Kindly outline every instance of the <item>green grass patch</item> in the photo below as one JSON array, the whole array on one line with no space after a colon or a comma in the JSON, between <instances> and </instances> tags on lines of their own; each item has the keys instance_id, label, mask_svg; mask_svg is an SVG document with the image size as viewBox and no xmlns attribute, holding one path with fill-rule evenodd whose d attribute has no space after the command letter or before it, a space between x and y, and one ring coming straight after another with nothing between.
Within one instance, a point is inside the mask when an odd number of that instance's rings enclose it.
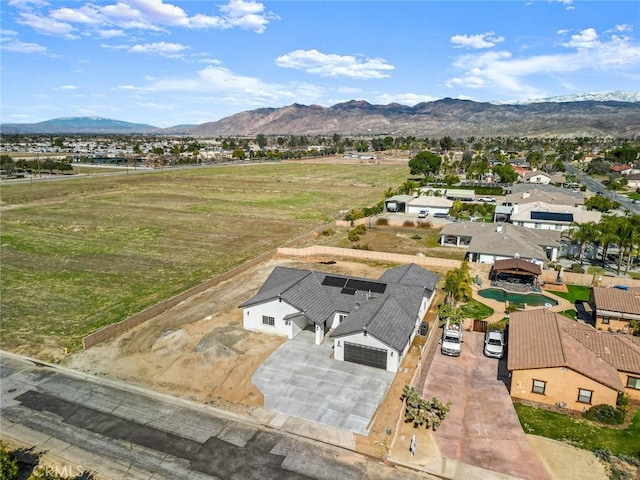
<instances>
[{"instance_id":1,"label":"green grass patch","mask_svg":"<svg viewBox=\"0 0 640 480\"><path fill-rule=\"evenodd\" d=\"M577 320L576 319L577 312L575 310L571 309L569 310L567 310L559 312L560 314L573 320Z\"/></svg>"},{"instance_id":2,"label":"green grass patch","mask_svg":"<svg viewBox=\"0 0 640 480\"><path fill-rule=\"evenodd\" d=\"M583 419L516 403L514 405L521 424L526 433L537 435L561 441L586 450L592 451L599 447L604 447L610 450L615 455L635 455L640 449L640 409L636 410L630 425L624 429L609 428Z\"/></svg>"},{"instance_id":3,"label":"green grass patch","mask_svg":"<svg viewBox=\"0 0 640 480\"><path fill-rule=\"evenodd\" d=\"M487 318L494 314L494 309L476 300L472 300L459 307L466 318L472 318L480 320Z\"/></svg>"},{"instance_id":4,"label":"green grass patch","mask_svg":"<svg viewBox=\"0 0 640 480\"><path fill-rule=\"evenodd\" d=\"M80 349L82 337L103 326L114 323L282 245L288 241L340 217L340 211L374 205L382 199L385 191L405 182L408 172L407 166L314 165L290 163L197 168L113 176L70 177L58 182L37 182L2 186L2 201L5 208L0 218L0 253L2 261L2 281L0 285L0 305L2 313L0 348L49 359L51 351L61 352L66 347L72 351Z\"/></svg>"},{"instance_id":5,"label":"green grass patch","mask_svg":"<svg viewBox=\"0 0 640 480\"><path fill-rule=\"evenodd\" d=\"M568 292L545 291L545 294L552 294L558 296L567 300L573 303L579 300L584 301L588 301L590 297L591 287L578 285L567 285Z\"/></svg>"},{"instance_id":6,"label":"green grass patch","mask_svg":"<svg viewBox=\"0 0 640 480\"><path fill-rule=\"evenodd\" d=\"M602 267L598 266L589 266L586 271L587 273L592 274L603 274L605 271L606 270Z\"/></svg>"}]
</instances>

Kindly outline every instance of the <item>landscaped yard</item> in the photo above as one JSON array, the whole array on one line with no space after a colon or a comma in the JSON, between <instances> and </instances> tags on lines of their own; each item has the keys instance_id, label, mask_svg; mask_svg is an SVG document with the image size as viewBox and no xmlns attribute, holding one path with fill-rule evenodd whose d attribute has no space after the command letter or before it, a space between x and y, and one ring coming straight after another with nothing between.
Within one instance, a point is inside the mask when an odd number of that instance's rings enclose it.
<instances>
[{"instance_id":1,"label":"landscaped yard","mask_svg":"<svg viewBox=\"0 0 640 480\"><path fill-rule=\"evenodd\" d=\"M475 300L471 300L460 307L463 314L466 318L471 318L481 320L489 317L494 314L494 309L482 303Z\"/></svg>"},{"instance_id":2,"label":"landscaped yard","mask_svg":"<svg viewBox=\"0 0 640 480\"><path fill-rule=\"evenodd\" d=\"M526 433L542 436L565 442L586 450L592 451L600 447L608 448L614 455L624 454L636 457L640 451L640 409L636 410L630 425L626 428L622 429L606 427L583 419L516 403L515 408L523 428Z\"/></svg>"},{"instance_id":3,"label":"landscaped yard","mask_svg":"<svg viewBox=\"0 0 640 480\"><path fill-rule=\"evenodd\" d=\"M260 164L240 166L201 168L128 175L67 179L63 181L2 185L1 243L2 277L1 291L2 325L1 348L46 358L66 348L78 350L83 336L103 326L113 323L221 273L339 217L341 211L373 205L382 199L386 189L395 188L406 180L407 166L291 164Z\"/></svg>"},{"instance_id":4,"label":"landscaped yard","mask_svg":"<svg viewBox=\"0 0 640 480\"><path fill-rule=\"evenodd\" d=\"M551 294L556 295L565 299L575 304L576 301L588 301L590 297L591 287L578 285L567 285L568 292L547 291L545 294Z\"/></svg>"}]
</instances>

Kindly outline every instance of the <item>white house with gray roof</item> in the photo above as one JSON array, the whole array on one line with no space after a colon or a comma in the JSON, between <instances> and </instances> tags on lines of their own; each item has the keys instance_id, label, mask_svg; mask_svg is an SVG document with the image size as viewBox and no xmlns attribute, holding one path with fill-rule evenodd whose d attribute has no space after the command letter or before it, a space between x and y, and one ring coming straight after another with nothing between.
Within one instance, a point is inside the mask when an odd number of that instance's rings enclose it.
<instances>
[{"instance_id":1,"label":"white house with gray roof","mask_svg":"<svg viewBox=\"0 0 640 480\"><path fill-rule=\"evenodd\" d=\"M409 264L386 271L378 280L373 280L286 267L276 267L255 296L240 305L243 310L243 325L245 329L284 335L291 339L305 329L312 329L315 334L315 344L320 345L329 331L334 343L334 359L342 361L349 361L397 372L400 362L408 350L420 324L432 301L438 278L435 274L415 264Z\"/></svg>"}]
</instances>

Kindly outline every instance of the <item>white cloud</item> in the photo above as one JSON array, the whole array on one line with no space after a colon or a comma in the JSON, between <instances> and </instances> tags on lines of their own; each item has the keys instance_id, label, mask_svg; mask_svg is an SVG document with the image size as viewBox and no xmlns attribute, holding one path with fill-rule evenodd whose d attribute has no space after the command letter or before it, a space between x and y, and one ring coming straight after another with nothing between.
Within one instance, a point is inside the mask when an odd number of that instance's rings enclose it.
<instances>
[{"instance_id":1,"label":"white cloud","mask_svg":"<svg viewBox=\"0 0 640 480\"><path fill-rule=\"evenodd\" d=\"M470 48L475 49L490 48L504 41L504 37L500 36L495 36L495 32L488 32L480 34L472 35L461 34L452 36L450 40L454 48Z\"/></svg>"},{"instance_id":2,"label":"white cloud","mask_svg":"<svg viewBox=\"0 0 640 480\"><path fill-rule=\"evenodd\" d=\"M304 71L308 73L318 75L322 77L342 77L360 79L385 78L389 76L386 72L394 70L394 66L388 64L384 59L376 58L372 59L366 58L361 58L349 55L325 54L314 49L312 50L297 50L276 58L276 65L285 68L291 68Z\"/></svg>"},{"instance_id":3,"label":"white cloud","mask_svg":"<svg viewBox=\"0 0 640 480\"><path fill-rule=\"evenodd\" d=\"M28 26L40 33L53 36L58 36L69 39L76 39L79 37L72 33L75 29L74 27L66 23L60 22L52 18L44 17L26 12L21 12L17 23Z\"/></svg>"},{"instance_id":4,"label":"white cloud","mask_svg":"<svg viewBox=\"0 0 640 480\"><path fill-rule=\"evenodd\" d=\"M397 103L404 105L413 106L423 102L428 102L433 101L438 99L438 97L428 95L412 93L394 94L385 94L387 93L377 96L376 103L382 104Z\"/></svg>"},{"instance_id":5,"label":"white cloud","mask_svg":"<svg viewBox=\"0 0 640 480\"><path fill-rule=\"evenodd\" d=\"M574 10L575 8L575 6L573 6L573 0L558 0L561 4L565 5L567 11L568 10Z\"/></svg>"},{"instance_id":6,"label":"white cloud","mask_svg":"<svg viewBox=\"0 0 640 480\"><path fill-rule=\"evenodd\" d=\"M94 30L98 30L98 35L102 37L121 35L120 31L134 29L156 31L162 31L174 27L198 29L213 28L223 29L240 28L260 33L264 32L268 23L280 18L273 13L265 11L264 4L255 1L231 0L226 4L218 7L222 15L210 15L198 13L190 17L181 7L159 0L127 0L105 5L87 3L76 8L65 7L46 10L48 4L43 2L31 2L14 0L11 4L19 8L22 19L20 23L27 25L39 32L71 39L79 38L73 33L79 28L87 29L85 34L95 34ZM40 7L40 13L35 14L31 6Z\"/></svg>"},{"instance_id":7,"label":"white cloud","mask_svg":"<svg viewBox=\"0 0 640 480\"><path fill-rule=\"evenodd\" d=\"M46 54L48 50L45 46L40 45L36 43L30 43L24 42L10 38L2 38L0 41L0 50L5 51L16 53L31 54ZM7 34L4 31L3 34Z\"/></svg>"},{"instance_id":8,"label":"white cloud","mask_svg":"<svg viewBox=\"0 0 640 480\"><path fill-rule=\"evenodd\" d=\"M563 53L515 57L510 51L494 51L477 54L465 54L456 59L453 66L463 73L446 81L444 85L448 87L464 87L472 89L488 88L524 98L540 96L545 96L545 92L532 82L539 82L541 77L553 78L555 82L561 73L566 82L571 83L568 73L597 72L601 74L617 69L622 70L640 67L640 45L628 38L617 37L601 38L594 28L587 28L572 36L569 41L562 45L568 49Z\"/></svg>"},{"instance_id":9,"label":"white cloud","mask_svg":"<svg viewBox=\"0 0 640 480\"><path fill-rule=\"evenodd\" d=\"M121 37L126 36L126 34L123 30L111 29L105 29L103 30L98 30L96 33L99 37L104 38L110 38Z\"/></svg>"},{"instance_id":10,"label":"white cloud","mask_svg":"<svg viewBox=\"0 0 640 480\"><path fill-rule=\"evenodd\" d=\"M583 30L577 34L572 35L570 41L563 44L563 46L570 47L574 47L579 49L586 48L593 48L601 45L597 32L594 28L588 28Z\"/></svg>"},{"instance_id":11,"label":"white cloud","mask_svg":"<svg viewBox=\"0 0 640 480\"><path fill-rule=\"evenodd\" d=\"M63 85L59 87L57 87L57 89L62 90L76 90L78 87L74 85Z\"/></svg>"},{"instance_id":12,"label":"white cloud","mask_svg":"<svg viewBox=\"0 0 640 480\"><path fill-rule=\"evenodd\" d=\"M633 28L631 25L625 24L620 24L615 26L615 31L620 32L629 32L633 30Z\"/></svg>"},{"instance_id":13,"label":"white cloud","mask_svg":"<svg viewBox=\"0 0 640 480\"><path fill-rule=\"evenodd\" d=\"M184 50L189 48L183 45L175 43L157 42L156 43L140 44L129 47L127 50L132 53L140 53L152 55L169 56L178 56Z\"/></svg>"}]
</instances>

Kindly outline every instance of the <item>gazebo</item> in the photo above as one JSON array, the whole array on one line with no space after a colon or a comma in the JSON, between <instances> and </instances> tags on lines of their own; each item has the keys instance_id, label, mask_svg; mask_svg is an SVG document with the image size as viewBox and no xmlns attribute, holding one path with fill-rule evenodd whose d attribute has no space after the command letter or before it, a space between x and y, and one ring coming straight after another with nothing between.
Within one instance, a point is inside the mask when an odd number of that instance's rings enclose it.
<instances>
[{"instance_id":1,"label":"gazebo","mask_svg":"<svg viewBox=\"0 0 640 480\"><path fill-rule=\"evenodd\" d=\"M515 287L520 290L539 287L538 278L542 274L542 269L540 265L518 258L511 258L513 259L496 260L493 265L489 277L495 286L504 286L512 289Z\"/></svg>"}]
</instances>

